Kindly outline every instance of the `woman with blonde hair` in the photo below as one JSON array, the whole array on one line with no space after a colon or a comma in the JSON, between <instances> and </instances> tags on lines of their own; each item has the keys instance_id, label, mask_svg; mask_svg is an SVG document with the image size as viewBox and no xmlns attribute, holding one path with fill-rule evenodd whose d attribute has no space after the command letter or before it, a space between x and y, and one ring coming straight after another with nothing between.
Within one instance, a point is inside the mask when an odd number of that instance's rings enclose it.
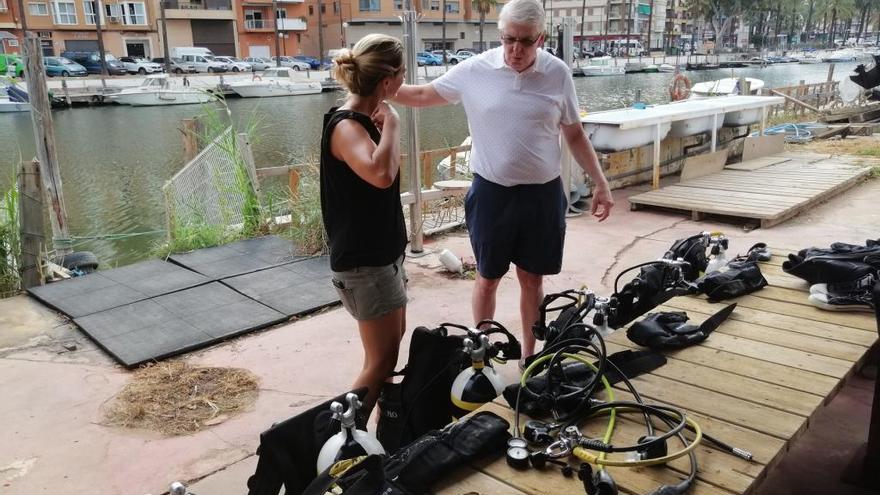
<instances>
[{"instance_id":1,"label":"woman with blonde hair","mask_svg":"<svg viewBox=\"0 0 880 495\"><path fill-rule=\"evenodd\" d=\"M321 150L321 202L323 219L329 242L333 282L346 309L357 322L365 356L362 369L352 387L368 386L369 390L365 403L365 413L369 413L376 401L382 384L393 372L397 362L399 345L405 330L406 276L403 265L406 233L400 200L400 123L398 114L386 101L394 97L402 84L405 70L402 45L396 38L379 34L370 34L362 39L350 50L344 50L334 58L334 77L350 92L343 104L325 114Z\"/></svg>"}]
</instances>

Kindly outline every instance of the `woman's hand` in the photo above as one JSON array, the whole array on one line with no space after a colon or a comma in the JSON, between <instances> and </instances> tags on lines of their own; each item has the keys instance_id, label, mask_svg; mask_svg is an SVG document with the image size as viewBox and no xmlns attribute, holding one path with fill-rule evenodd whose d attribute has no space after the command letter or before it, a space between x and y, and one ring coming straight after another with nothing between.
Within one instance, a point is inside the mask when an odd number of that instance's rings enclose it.
<instances>
[{"instance_id":1,"label":"woman's hand","mask_svg":"<svg viewBox=\"0 0 880 495\"><path fill-rule=\"evenodd\" d=\"M386 122L392 122L394 125L399 124L399 116L396 110L386 101L381 101L371 116L374 125L379 129L380 133L384 127Z\"/></svg>"}]
</instances>

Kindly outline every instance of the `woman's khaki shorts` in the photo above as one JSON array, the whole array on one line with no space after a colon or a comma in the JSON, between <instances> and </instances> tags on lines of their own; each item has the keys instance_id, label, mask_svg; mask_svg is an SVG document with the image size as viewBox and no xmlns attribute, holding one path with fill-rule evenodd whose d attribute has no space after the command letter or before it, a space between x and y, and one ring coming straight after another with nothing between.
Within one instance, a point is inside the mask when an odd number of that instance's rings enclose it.
<instances>
[{"instance_id":1,"label":"woman's khaki shorts","mask_svg":"<svg viewBox=\"0 0 880 495\"><path fill-rule=\"evenodd\" d=\"M357 320L373 320L385 315L396 309L402 307L407 303L406 286L407 278L403 263L404 257L402 256L392 264L376 267L360 267L342 272L333 272L332 282L340 296L343 305L350 314Z\"/></svg>"}]
</instances>

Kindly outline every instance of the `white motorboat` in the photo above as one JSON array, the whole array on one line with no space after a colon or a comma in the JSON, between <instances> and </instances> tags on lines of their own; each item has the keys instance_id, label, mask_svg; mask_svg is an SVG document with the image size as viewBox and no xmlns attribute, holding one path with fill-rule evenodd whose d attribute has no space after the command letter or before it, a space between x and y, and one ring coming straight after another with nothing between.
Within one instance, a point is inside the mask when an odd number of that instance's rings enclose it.
<instances>
[{"instance_id":1,"label":"white motorboat","mask_svg":"<svg viewBox=\"0 0 880 495\"><path fill-rule=\"evenodd\" d=\"M155 74L149 76L137 87L123 89L119 92L108 96L111 101L121 104L126 104L134 106L148 106L194 104L206 103L215 100L216 96L205 90L191 87L177 82L177 78L173 79L166 74Z\"/></svg>"},{"instance_id":2,"label":"white motorboat","mask_svg":"<svg viewBox=\"0 0 880 495\"><path fill-rule=\"evenodd\" d=\"M289 96L321 93L323 89L320 82L295 78L292 70L287 67L278 67L265 70L262 75L255 75L249 80L229 82L230 89L242 97L264 97Z\"/></svg>"},{"instance_id":3,"label":"white motorboat","mask_svg":"<svg viewBox=\"0 0 880 495\"><path fill-rule=\"evenodd\" d=\"M590 59L588 65L581 67L584 76L607 76L622 75L626 72L624 66L619 66L614 64L614 60L611 56L594 57Z\"/></svg>"},{"instance_id":4,"label":"white motorboat","mask_svg":"<svg viewBox=\"0 0 880 495\"><path fill-rule=\"evenodd\" d=\"M840 49L842 50L837 50L825 56L820 59L824 62L844 62L855 61L861 54L858 53L851 49Z\"/></svg>"},{"instance_id":5,"label":"white motorboat","mask_svg":"<svg viewBox=\"0 0 880 495\"><path fill-rule=\"evenodd\" d=\"M675 72L676 68L674 65L668 64L662 63L664 64L659 64L657 67L659 72L667 73L671 73Z\"/></svg>"},{"instance_id":6,"label":"white motorboat","mask_svg":"<svg viewBox=\"0 0 880 495\"><path fill-rule=\"evenodd\" d=\"M694 84L690 91L690 98L694 99L728 95L741 93L739 86L739 78L725 78L713 81L708 81ZM753 78L745 78L750 87L750 94L756 94L760 89L764 87L764 83L762 80Z\"/></svg>"},{"instance_id":7,"label":"white motorboat","mask_svg":"<svg viewBox=\"0 0 880 495\"><path fill-rule=\"evenodd\" d=\"M28 112L31 108L30 103L26 102L12 101L9 97L4 95L0 95L0 113L23 112Z\"/></svg>"},{"instance_id":8,"label":"white motorboat","mask_svg":"<svg viewBox=\"0 0 880 495\"><path fill-rule=\"evenodd\" d=\"M819 58L811 54L807 54L802 56L794 56L798 61L799 64L817 64L823 61Z\"/></svg>"},{"instance_id":9,"label":"white motorboat","mask_svg":"<svg viewBox=\"0 0 880 495\"><path fill-rule=\"evenodd\" d=\"M5 78L0 78L0 113L23 112L30 111L31 107L28 98L27 92L17 87L12 81Z\"/></svg>"}]
</instances>

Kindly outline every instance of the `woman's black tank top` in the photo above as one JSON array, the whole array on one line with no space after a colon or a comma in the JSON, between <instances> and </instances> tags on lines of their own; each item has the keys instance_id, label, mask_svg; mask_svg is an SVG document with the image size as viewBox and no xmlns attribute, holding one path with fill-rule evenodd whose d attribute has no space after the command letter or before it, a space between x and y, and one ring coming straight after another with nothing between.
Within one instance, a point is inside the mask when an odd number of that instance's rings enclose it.
<instances>
[{"instance_id":1,"label":"woman's black tank top","mask_svg":"<svg viewBox=\"0 0 880 495\"><path fill-rule=\"evenodd\" d=\"M362 125L375 143L379 143L380 133L369 117L356 111L332 109L325 115L321 148L320 179L322 216L329 241L331 269L338 272L352 269L361 266L381 266L391 264L403 254L407 241L400 197L400 176L399 172L391 186L385 189L378 188L363 180L344 162L334 157L331 151L331 136L336 125L344 119L353 119Z\"/></svg>"}]
</instances>

